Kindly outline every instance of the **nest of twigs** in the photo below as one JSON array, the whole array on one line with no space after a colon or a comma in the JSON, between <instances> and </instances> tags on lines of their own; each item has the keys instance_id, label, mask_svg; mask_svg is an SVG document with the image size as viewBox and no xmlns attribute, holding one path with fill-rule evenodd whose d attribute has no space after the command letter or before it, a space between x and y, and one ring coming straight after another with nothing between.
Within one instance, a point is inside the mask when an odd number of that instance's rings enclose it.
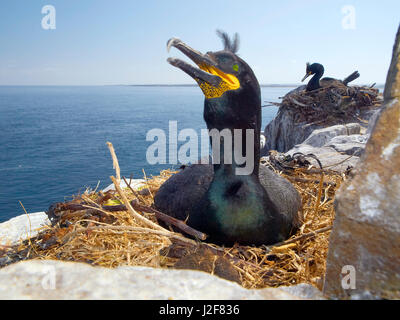
<instances>
[{"instance_id":1,"label":"nest of twigs","mask_svg":"<svg viewBox=\"0 0 400 320\"><path fill-rule=\"evenodd\" d=\"M304 90L295 90L284 96L281 103L270 103L284 109L286 109L293 114L295 123L315 123L329 125L340 123L359 122L363 120L365 112L382 105L383 98L378 89L372 87L360 86L347 86L337 81L333 84L308 92Z\"/></svg>"},{"instance_id":2,"label":"nest of twigs","mask_svg":"<svg viewBox=\"0 0 400 320\"><path fill-rule=\"evenodd\" d=\"M24 241L0 254L8 257L11 262L28 259L51 259L82 262L110 268L121 266L145 266L161 268L178 268L202 270L239 283L246 288L258 288L294 285L300 283L309 283L321 289L323 276L325 272L329 233L334 219L333 203L335 194L344 177L333 171L323 171L315 168L295 167L291 170L279 173L291 181L301 195L304 220L300 229L288 240L274 245L257 247L236 245L227 249L189 237L184 232L178 233L163 228L156 222L161 214L152 208L153 197L162 183L176 172L163 170L160 175L146 179L139 189L127 188L121 189L116 179L111 177L117 189L106 192L88 190L84 193L76 196L71 201L52 205L47 213L52 222L52 226L44 227L36 237Z\"/></svg>"}]
</instances>

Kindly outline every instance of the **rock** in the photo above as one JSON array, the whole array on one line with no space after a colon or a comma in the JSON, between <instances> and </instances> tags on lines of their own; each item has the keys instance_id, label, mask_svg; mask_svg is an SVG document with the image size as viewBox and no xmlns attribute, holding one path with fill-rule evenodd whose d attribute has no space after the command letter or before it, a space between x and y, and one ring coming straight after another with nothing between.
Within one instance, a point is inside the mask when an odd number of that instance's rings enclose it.
<instances>
[{"instance_id":1,"label":"rock","mask_svg":"<svg viewBox=\"0 0 400 320\"><path fill-rule=\"evenodd\" d=\"M354 167L358 164L360 157L364 151L367 142L369 138L369 134L356 134L350 133L350 135L335 135L341 132L343 126L334 126L323 129L316 130L301 144L297 145L286 153L286 155L292 155L298 152L305 154L314 154L320 161L324 167L340 172L344 172L349 166ZM355 132L359 131L360 126L357 124L353 124L355 125L350 132ZM307 159L315 166L319 165L315 160Z\"/></svg>"},{"instance_id":2,"label":"rock","mask_svg":"<svg viewBox=\"0 0 400 320\"><path fill-rule=\"evenodd\" d=\"M41 228L46 225L50 225L50 221L49 221L45 212L39 212L26 215L20 215L0 224L0 245L12 245L16 244L20 241L36 236Z\"/></svg>"},{"instance_id":3,"label":"rock","mask_svg":"<svg viewBox=\"0 0 400 320\"><path fill-rule=\"evenodd\" d=\"M336 216L330 238L330 242L327 260L327 267L324 285L324 294L332 298L343 299L347 298L358 299L382 298L387 299L400 299L400 156L400 27L396 37L391 65L388 73L384 95L384 107L372 129L371 136L366 145L365 151L355 172L354 178L344 183L336 195L335 206Z\"/></svg>"},{"instance_id":4,"label":"rock","mask_svg":"<svg viewBox=\"0 0 400 320\"><path fill-rule=\"evenodd\" d=\"M261 156L267 155L269 150L276 150L280 152L286 152L296 145L301 143L316 129L322 128L323 127L318 125L300 124L295 123L293 114L288 110L280 108L276 117L266 127L264 131L264 135L266 139L265 147L261 151Z\"/></svg>"},{"instance_id":5,"label":"rock","mask_svg":"<svg viewBox=\"0 0 400 320\"><path fill-rule=\"evenodd\" d=\"M267 299L271 300L292 299L303 299L303 294L298 297L285 290L274 288L248 290L233 282L221 279L201 271L161 269L142 267L125 266L112 269L101 267L95 267L82 263L45 260L32 260L17 263L0 269L0 299L77 299L81 300L88 299L156 299L224 300L254 300Z\"/></svg>"},{"instance_id":6,"label":"rock","mask_svg":"<svg viewBox=\"0 0 400 320\"><path fill-rule=\"evenodd\" d=\"M299 152L305 154L314 154L320 161L323 167L340 172L344 172L349 166L354 167L357 165L360 155L362 154L369 136L368 134L360 135L361 127L357 122L344 125L337 125L321 129L314 130L312 134L301 144L297 145L286 153L286 155L292 155ZM310 158L307 159L314 165L318 167L318 162Z\"/></svg>"},{"instance_id":7,"label":"rock","mask_svg":"<svg viewBox=\"0 0 400 320\"><path fill-rule=\"evenodd\" d=\"M340 135L348 135L359 134L361 128L358 123L351 123L344 125L339 125L331 126L326 128L318 129L314 130L309 136L303 143L315 147L321 147L325 145L333 138Z\"/></svg>"},{"instance_id":8,"label":"rock","mask_svg":"<svg viewBox=\"0 0 400 320\"><path fill-rule=\"evenodd\" d=\"M132 179L130 183L130 181L128 178L127 181L134 190L140 189L138 188L145 186L145 180L143 179ZM111 184L101 191L106 192L110 190L115 190L115 188L114 184ZM121 188L126 188L127 186L124 180L121 180L120 183Z\"/></svg>"},{"instance_id":9,"label":"rock","mask_svg":"<svg viewBox=\"0 0 400 320\"><path fill-rule=\"evenodd\" d=\"M260 134L260 150L261 150L265 147L266 143L266 137L262 134Z\"/></svg>"},{"instance_id":10,"label":"rock","mask_svg":"<svg viewBox=\"0 0 400 320\"><path fill-rule=\"evenodd\" d=\"M368 135L363 135L355 134L348 136L337 136L331 139L325 146L330 147L334 149L341 154L352 155L360 157L363 152L365 148L366 143L369 137Z\"/></svg>"},{"instance_id":11,"label":"rock","mask_svg":"<svg viewBox=\"0 0 400 320\"><path fill-rule=\"evenodd\" d=\"M316 124L295 124L291 115L287 112L283 111L278 113L277 117L266 127L264 134L266 137L265 147L263 148L261 153L263 156L267 154L269 150L276 150L280 152L286 152L293 148L296 145L301 144L305 144L316 147L322 147L334 137L341 135L348 135L359 134L365 130L359 123L350 123L343 125L337 125L326 127L322 127Z\"/></svg>"},{"instance_id":12,"label":"rock","mask_svg":"<svg viewBox=\"0 0 400 320\"><path fill-rule=\"evenodd\" d=\"M280 287L280 289L285 291L295 296L299 297L303 299L322 300L323 300L327 299L323 296L322 292L315 287L311 285L303 283L293 286L288 286Z\"/></svg>"},{"instance_id":13,"label":"rock","mask_svg":"<svg viewBox=\"0 0 400 320\"><path fill-rule=\"evenodd\" d=\"M366 134L370 135L376 124L377 119L378 119L381 112L382 112L383 108L380 108L377 110L372 114L370 119L368 125L366 132Z\"/></svg>"},{"instance_id":14,"label":"rock","mask_svg":"<svg viewBox=\"0 0 400 320\"><path fill-rule=\"evenodd\" d=\"M333 170L339 172L344 172L349 166L354 167L358 164L359 157L354 156L350 158L348 155L344 155L339 153L333 148L329 147L325 147L317 148L302 144L297 146L285 154L288 155L292 155L297 152L300 152L304 154L314 154L319 160L322 164L323 168ZM315 167L319 168L318 162L311 158L307 158Z\"/></svg>"}]
</instances>

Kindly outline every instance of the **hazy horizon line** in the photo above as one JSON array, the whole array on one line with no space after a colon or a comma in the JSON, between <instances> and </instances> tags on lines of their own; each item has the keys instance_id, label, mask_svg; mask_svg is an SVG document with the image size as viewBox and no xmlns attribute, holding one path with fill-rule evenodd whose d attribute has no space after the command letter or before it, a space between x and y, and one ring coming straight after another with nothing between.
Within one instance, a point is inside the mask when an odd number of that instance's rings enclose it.
<instances>
[{"instance_id":1,"label":"hazy horizon line","mask_svg":"<svg viewBox=\"0 0 400 320\"><path fill-rule=\"evenodd\" d=\"M89 86L122 86L145 87L198 87L198 84L80 84L76 85L70 84L0 84L0 87L19 87L27 86L31 87L48 86L77 86L75 87L82 86L80 87ZM285 84L286 83L278 84L260 84L260 87L298 87L306 84L303 83L295 84L291 83ZM375 87L381 86L385 86L385 83L375 83ZM358 86L371 86L371 84L358 84Z\"/></svg>"}]
</instances>

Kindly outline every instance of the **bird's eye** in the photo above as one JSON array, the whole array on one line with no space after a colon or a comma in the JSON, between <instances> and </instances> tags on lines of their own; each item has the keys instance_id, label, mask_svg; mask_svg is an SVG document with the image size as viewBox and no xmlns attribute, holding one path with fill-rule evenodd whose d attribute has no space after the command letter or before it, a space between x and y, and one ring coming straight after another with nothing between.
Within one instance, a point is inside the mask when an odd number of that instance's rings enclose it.
<instances>
[{"instance_id":1,"label":"bird's eye","mask_svg":"<svg viewBox=\"0 0 400 320\"><path fill-rule=\"evenodd\" d=\"M235 65L234 63L233 68L234 71L238 71L239 69L239 67L236 63Z\"/></svg>"}]
</instances>

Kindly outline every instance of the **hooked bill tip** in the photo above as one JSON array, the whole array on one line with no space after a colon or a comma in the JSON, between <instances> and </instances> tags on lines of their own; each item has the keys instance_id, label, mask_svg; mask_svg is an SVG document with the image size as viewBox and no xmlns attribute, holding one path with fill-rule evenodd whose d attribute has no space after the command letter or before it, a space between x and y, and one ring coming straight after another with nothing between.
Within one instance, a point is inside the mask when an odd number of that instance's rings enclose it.
<instances>
[{"instance_id":1,"label":"hooked bill tip","mask_svg":"<svg viewBox=\"0 0 400 320\"><path fill-rule=\"evenodd\" d=\"M181 40L177 38L173 37L167 41L167 52L169 52L171 47L177 42L180 42Z\"/></svg>"},{"instance_id":2,"label":"hooked bill tip","mask_svg":"<svg viewBox=\"0 0 400 320\"><path fill-rule=\"evenodd\" d=\"M178 59L170 57L168 59L167 57L167 62L170 64L174 66L176 66L176 65L178 61Z\"/></svg>"}]
</instances>

